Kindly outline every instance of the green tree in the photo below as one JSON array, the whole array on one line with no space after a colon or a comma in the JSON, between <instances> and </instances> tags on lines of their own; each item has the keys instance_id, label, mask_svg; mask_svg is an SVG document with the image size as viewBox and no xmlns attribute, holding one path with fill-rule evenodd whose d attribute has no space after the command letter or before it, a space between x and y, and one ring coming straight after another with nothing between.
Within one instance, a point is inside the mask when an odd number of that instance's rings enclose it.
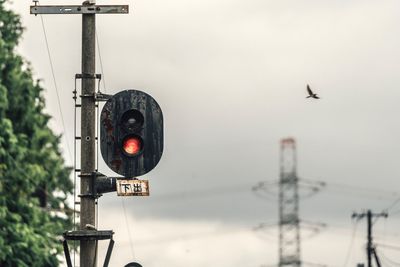
<instances>
[{"instance_id":1,"label":"green tree","mask_svg":"<svg viewBox=\"0 0 400 267\"><path fill-rule=\"evenodd\" d=\"M65 199L72 191L72 184L69 178L70 168L66 167L59 148L60 136L56 136L48 126L50 117L44 113L45 103L42 94L42 89L38 81L33 80L31 69L28 63L14 51L23 30L19 16L4 7L6 0L0 0L0 266L58 266L62 249L60 241L60 234L66 229L71 227L71 214L64 212L69 209Z\"/></svg>"}]
</instances>

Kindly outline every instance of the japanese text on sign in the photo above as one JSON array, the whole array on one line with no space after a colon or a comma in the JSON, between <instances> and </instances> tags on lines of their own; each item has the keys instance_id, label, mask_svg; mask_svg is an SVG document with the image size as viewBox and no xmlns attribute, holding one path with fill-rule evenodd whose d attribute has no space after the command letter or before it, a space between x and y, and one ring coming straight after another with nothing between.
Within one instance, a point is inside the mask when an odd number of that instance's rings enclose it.
<instances>
[{"instance_id":1,"label":"japanese text on sign","mask_svg":"<svg viewBox=\"0 0 400 267\"><path fill-rule=\"evenodd\" d=\"M149 188L148 181L146 180L117 180L117 185L116 183L117 189L117 195L120 196L149 196Z\"/></svg>"}]
</instances>

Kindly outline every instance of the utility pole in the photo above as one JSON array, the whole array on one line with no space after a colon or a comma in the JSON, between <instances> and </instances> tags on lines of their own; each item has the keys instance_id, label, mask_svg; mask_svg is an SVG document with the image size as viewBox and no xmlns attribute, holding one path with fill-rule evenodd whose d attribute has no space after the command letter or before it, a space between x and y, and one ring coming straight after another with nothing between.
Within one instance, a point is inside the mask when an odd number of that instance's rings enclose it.
<instances>
[{"instance_id":1,"label":"utility pole","mask_svg":"<svg viewBox=\"0 0 400 267\"><path fill-rule=\"evenodd\" d=\"M113 231L98 231L92 228L95 226L96 200L99 196L95 193L96 167L96 134L95 136L96 115L95 110L97 101L99 101L95 92L95 82L97 78L95 67L95 54L96 14L113 14L128 13L128 6L124 5L113 6L95 5L95 0L86 1L80 6L71 5L61 6L39 6L36 0L34 6L31 6L31 14L82 14L82 51L81 74L76 76L82 79L81 86L81 164L80 175L81 181L81 193L80 231L70 231L66 237L67 239L80 241L80 267L92 267L97 265L97 241L103 239L110 239L110 248L112 249L111 243ZM72 266L69 257L68 247L65 242L64 248L67 258L67 262L68 266ZM112 250L107 251L108 262Z\"/></svg>"},{"instance_id":2,"label":"utility pole","mask_svg":"<svg viewBox=\"0 0 400 267\"><path fill-rule=\"evenodd\" d=\"M91 196L91 191L94 186L94 179L90 179L95 171L95 122L96 118L95 113L95 79L92 77L95 76L95 26L96 19L95 14L82 14L82 58L81 67L82 71L81 88L82 93L81 104L81 205L80 230L86 229L86 225L95 225L95 205L96 199ZM96 240L81 240L80 245L80 266L97 266ZM87 0L82 4L87 6L92 5Z\"/></svg>"},{"instance_id":3,"label":"utility pole","mask_svg":"<svg viewBox=\"0 0 400 267\"><path fill-rule=\"evenodd\" d=\"M372 214L371 210L368 210L367 213L367 249L368 267L372 267Z\"/></svg>"},{"instance_id":4,"label":"utility pole","mask_svg":"<svg viewBox=\"0 0 400 267\"><path fill-rule=\"evenodd\" d=\"M96 225L96 200L104 193L116 191L118 196L149 196L148 180L140 180L136 177L146 174L156 166L161 158L163 151L163 118L162 111L155 99L148 94L138 90L124 90L113 96L101 93L99 89L96 94L96 79L101 79L101 75L96 73L95 64L96 14L129 14L129 5L96 5L94 0L87 0L81 5L51 6L39 6L38 1L34 0L35 5L30 7L31 14L82 14L82 50L81 73L75 75L75 79L81 79L81 104L76 104L77 94L76 88L73 92L75 103L75 109L81 108L81 136L75 136L75 140L81 140L81 162L80 169L75 168L75 173L79 172L80 182L80 225L79 230L66 231L63 235L63 244L67 267L73 267L69 251L68 240L78 240L80 244L80 267L92 267L97 266L97 241L110 239L103 267L108 267L114 243L112 230L97 230ZM100 141L101 154L107 165L121 177L107 177L96 170L96 139ZM100 138L96 134L96 107L99 101L107 101L101 113ZM141 265L131 261L130 265Z\"/></svg>"},{"instance_id":5,"label":"utility pole","mask_svg":"<svg viewBox=\"0 0 400 267\"><path fill-rule=\"evenodd\" d=\"M374 255L377 265L380 266L380 262L378 256L377 256L375 248L373 244L372 229L372 219L373 217L380 218L378 217L383 217L387 218L388 216L387 212L375 213L374 214L371 210L367 210L367 212L359 213L355 213L355 211L352 215L352 218L357 218L355 219L359 220L365 217L367 218L367 245L366 249L367 257L367 267L372 267L372 256Z\"/></svg>"}]
</instances>

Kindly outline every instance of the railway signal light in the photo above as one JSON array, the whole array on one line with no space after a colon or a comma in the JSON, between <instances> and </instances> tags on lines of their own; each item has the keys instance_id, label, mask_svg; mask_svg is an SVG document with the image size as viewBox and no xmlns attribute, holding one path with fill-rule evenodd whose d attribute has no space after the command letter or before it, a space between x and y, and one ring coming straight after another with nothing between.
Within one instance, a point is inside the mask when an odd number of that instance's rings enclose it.
<instances>
[{"instance_id":1,"label":"railway signal light","mask_svg":"<svg viewBox=\"0 0 400 267\"><path fill-rule=\"evenodd\" d=\"M104 106L101 113L100 129L101 139L100 147L103 158L107 165L115 172L127 178L131 178L143 175L153 169L158 163L162 155L163 149L163 117L161 109L157 102L149 94L136 90L126 90L118 93L108 100Z\"/></svg>"}]
</instances>

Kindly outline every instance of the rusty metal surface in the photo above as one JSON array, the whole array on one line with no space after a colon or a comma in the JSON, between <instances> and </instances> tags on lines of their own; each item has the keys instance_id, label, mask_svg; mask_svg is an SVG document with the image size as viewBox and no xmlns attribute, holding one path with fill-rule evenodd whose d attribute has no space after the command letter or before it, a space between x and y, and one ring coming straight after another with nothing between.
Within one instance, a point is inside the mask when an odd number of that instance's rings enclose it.
<instances>
[{"instance_id":1,"label":"rusty metal surface","mask_svg":"<svg viewBox=\"0 0 400 267\"><path fill-rule=\"evenodd\" d=\"M57 6L30 6L30 14L36 14L34 15L41 14L125 14L129 13L129 5L97 5L95 6L91 5L87 6L75 5L65 5L61 6L59 5Z\"/></svg>"},{"instance_id":2,"label":"rusty metal surface","mask_svg":"<svg viewBox=\"0 0 400 267\"><path fill-rule=\"evenodd\" d=\"M143 175L153 169L158 163L161 158L163 151L163 115L160 107L156 101L148 94L137 90L126 90L118 93L108 100L104 106L101 113L100 132L101 138L100 147L103 158L108 166L115 172L127 178L132 178ZM143 124L139 129L135 129L135 134L139 135L143 141L143 147L140 153L134 156L128 156L122 152L122 144L124 136L129 135L131 131L121 125L121 118L124 113L130 110L137 110L143 115L144 119Z\"/></svg>"}]
</instances>

